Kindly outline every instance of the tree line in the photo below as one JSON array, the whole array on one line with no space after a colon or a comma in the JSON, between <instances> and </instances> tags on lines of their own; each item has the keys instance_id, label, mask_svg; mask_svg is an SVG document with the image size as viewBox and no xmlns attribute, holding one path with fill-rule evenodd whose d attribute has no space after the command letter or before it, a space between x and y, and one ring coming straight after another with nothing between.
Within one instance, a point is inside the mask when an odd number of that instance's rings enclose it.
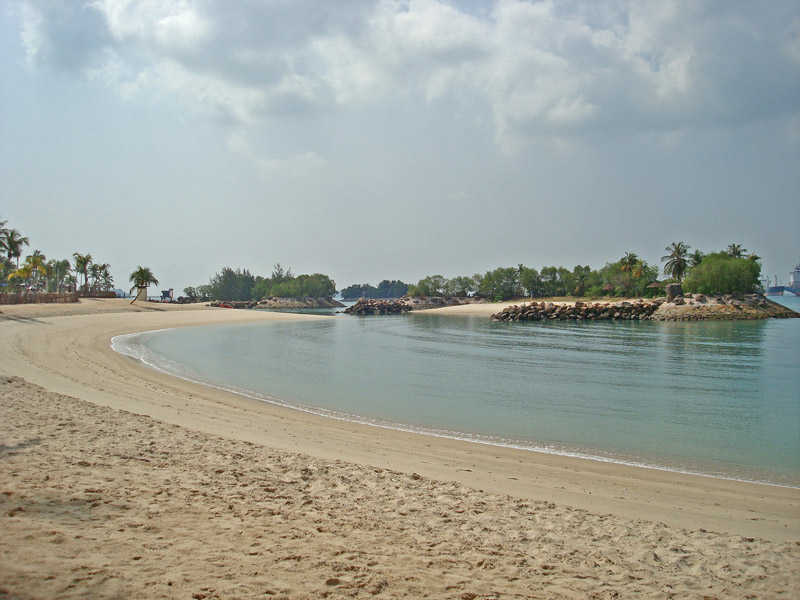
<instances>
[{"instance_id":1,"label":"tree line","mask_svg":"<svg viewBox=\"0 0 800 600\"><path fill-rule=\"evenodd\" d=\"M515 267L500 267L482 274L446 278L440 275L427 276L408 288L408 296L479 296L498 301L519 297L600 296L650 297L663 294L663 285L670 283L681 283L685 291L690 293L721 294L737 292L750 293L760 290L760 257L749 253L738 244L731 244L724 250L707 254L700 251L688 252L692 248L681 241L666 247L668 254L663 257L665 280L658 281L660 267L648 263L633 252L627 252L617 261L607 263L598 270L578 264L570 270L562 266L545 266L539 269L528 267L520 263Z\"/></svg>"},{"instance_id":2,"label":"tree line","mask_svg":"<svg viewBox=\"0 0 800 600\"><path fill-rule=\"evenodd\" d=\"M90 253L73 252L72 259L49 259L39 250L35 250L20 263L24 248L30 245L30 240L16 229L7 227L8 221L0 219L0 286L0 290L13 293L34 293L43 292L60 293L79 292L85 296L111 291L115 286L110 263L96 261ZM159 283L149 267L138 266L129 276L129 280L133 285L131 292L138 288Z\"/></svg>"},{"instance_id":3,"label":"tree line","mask_svg":"<svg viewBox=\"0 0 800 600\"><path fill-rule=\"evenodd\" d=\"M52 292L59 293L81 291L84 295L111 290L114 285L114 279L111 273L109 264L95 261L90 253L82 254L77 252L72 254L72 262L68 259L48 259L39 249L35 250L20 263L24 248L30 245L29 238L24 236L16 229L6 227L8 221L0 220L0 278L4 284L3 288L11 292Z\"/></svg>"},{"instance_id":4,"label":"tree line","mask_svg":"<svg viewBox=\"0 0 800 600\"><path fill-rule=\"evenodd\" d=\"M270 277L255 276L246 269L225 267L211 278L208 284L184 288L184 295L193 300L206 299L228 301L243 301L252 300L257 301L270 297L325 298L334 296L336 292L335 282L325 274L309 274L294 275L290 269L284 269L279 263L274 266Z\"/></svg>"},{"instance_id":5,"label":"tree line","mask_svg":"<svg viewBox=\"0 0 800 600\"><path fill-rule=\"evenodd\" d=\"M376 286L367 283L363 284L354 284L341 290L341 294L344 299L354 299L363 298L376 299L399 298L404 297L407 293L410 285L398 280L383 280Z\"/></svg>"}]
</instances>

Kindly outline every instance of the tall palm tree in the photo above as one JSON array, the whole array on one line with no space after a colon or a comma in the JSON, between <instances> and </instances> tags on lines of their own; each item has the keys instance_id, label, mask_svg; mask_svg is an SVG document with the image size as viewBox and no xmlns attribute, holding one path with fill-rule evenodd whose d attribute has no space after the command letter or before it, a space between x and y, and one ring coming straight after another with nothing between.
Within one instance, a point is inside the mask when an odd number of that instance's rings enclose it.
<instances>
[{"instance_id":1,"label":"tall palm tree","mask_svg":"<svg viewBox=\"0 0 800 600\"><path fill-rule=\"evenodd\" d=\"M90 253L82 254L75 252L73 255L75 267L74 267L76 274L82 274L84 279L84 295L88 294L88 276L89 278L88 270L93 261L93 259Z\"/></svg>"},{"instance_id":2,"label":"tall palm tree","mask_svg":"<svg viewBox=\"0 0 800 600\"><path fill-rule=\"evenodd\" d=\"M137 269L130 274L129 281L133 283L133 286L130 291L132 293L134 289L147 287L151 284L157 285L159 282L155 277L150 268L148 267L137 266ZM131 303L135 302L138 296L138 294Z\"/></svg>"},{"instance_id":3,"label":"tall palm tree","mask_svg":"<svg viewBox=\"0 0 800 600\"><path fill-rule=\"evenodd\" d=\"M670 253L662 257L661 261L667 261L664 267L665 273L679 282L681 282L689 266L689 251L690 247L682 242L673 243L664 249Z\"/></svg>"},{"instance_id":4,"label":"tall palm tree","mask_svg":"<svg viewBox=\"0 0 800 600\"><path fill-rule=\"evenodd\" d=\"M748 251L739 244L732 243L727 247L728 248L724 251L732 257L737 258L743 258Z\"/></svg>"},{"instance_id":5,"label":"tall palm tree","mask_svg":"<svg viewBox=\"0 0 800 600\"><path fill-rule=\"evenodd\" d=\"M16 267L19 268L19 260L21 256L23 246L29 246L29 240L27 237L23 237L17 229L3 229L2 241L1 243L3 249L6 253L9 261L16 258Z\"/></svg>"}]
</instances>

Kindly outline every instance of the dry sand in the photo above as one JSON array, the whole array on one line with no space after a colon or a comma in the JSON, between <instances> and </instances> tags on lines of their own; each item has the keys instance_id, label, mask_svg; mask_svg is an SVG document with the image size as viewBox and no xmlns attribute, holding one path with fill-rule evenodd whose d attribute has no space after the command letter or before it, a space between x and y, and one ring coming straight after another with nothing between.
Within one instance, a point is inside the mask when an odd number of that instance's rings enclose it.
<instances>
[{"instance_id":1,"label":"dry sand","mask_svg":"<svg viewBox=\"0 0 800 600\"><path fill-rule=\"evenodd\" d=\"M250 400L161 374L109 349L111 336L133 331L249 320L314 318L250 311L169 307L105 300L78 305L0 306L0 598L263 598L372 597L499 598L747 598L796 597L800 590L800 490L719 480L492 447L348 424ZM476 314L496 312L499 305L472 305L439 310Z\"/></svg>"}]
</instances>

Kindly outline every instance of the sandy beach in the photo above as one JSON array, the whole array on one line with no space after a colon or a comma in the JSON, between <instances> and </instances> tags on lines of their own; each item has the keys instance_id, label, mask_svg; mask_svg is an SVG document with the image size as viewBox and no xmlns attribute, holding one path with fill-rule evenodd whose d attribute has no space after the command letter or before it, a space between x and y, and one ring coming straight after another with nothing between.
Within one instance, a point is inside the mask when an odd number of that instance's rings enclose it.
<instances>
[{"instance_id":1,"label":"sandy beach","mask_svg":"<svg viewBox=\"0 0 800 600\"><path fill-rule=\"evenodd\" d=\"M329 318L251 311L141 304L120 300L85 300L76 305L0 306L0 598L417 598L790 598L800 591L800 490L709 478L474 444L336 421L244 398L160 373L110 349L111 337L136 331L245 321ZM490 315L505 305L479 304L439 309L451 313Z\"/></svg>"}]
</instances>

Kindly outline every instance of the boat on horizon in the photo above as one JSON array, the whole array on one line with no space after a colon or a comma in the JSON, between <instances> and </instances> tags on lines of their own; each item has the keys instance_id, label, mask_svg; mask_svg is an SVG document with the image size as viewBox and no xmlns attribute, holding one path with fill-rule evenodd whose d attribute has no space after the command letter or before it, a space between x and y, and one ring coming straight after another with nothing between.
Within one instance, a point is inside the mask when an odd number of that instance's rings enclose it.
<instances>
[{"instance_id":1,"label":"boat on horizon","mask_svg":"<svg viewBox=\"0 0 800 600\"><path fill-rule=\"evenodd\" d=\"M789 284L787 286L779 285L777 275L774 276L775 285L769 286L769 277L762 281L767 296L782 296L786 291L794 295L800 296L800 262L790 274Z\"/></svg>"}]
</instances>

